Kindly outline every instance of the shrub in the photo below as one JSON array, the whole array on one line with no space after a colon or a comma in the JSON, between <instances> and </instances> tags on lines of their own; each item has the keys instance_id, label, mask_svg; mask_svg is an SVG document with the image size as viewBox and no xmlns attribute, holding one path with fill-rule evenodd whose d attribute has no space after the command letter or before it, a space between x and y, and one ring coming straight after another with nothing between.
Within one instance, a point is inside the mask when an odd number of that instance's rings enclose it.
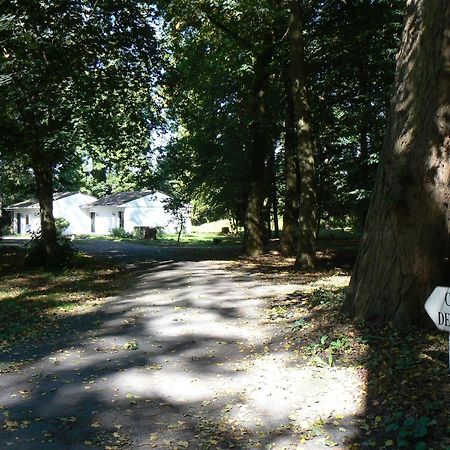
<instances>
[{"instance_id":1,"label":"shrub","mask_svg":"<svg viewBox=\"0 0 450 450\"><path fill-rule=\"evenodd\" d=\"M63 218L59 218L55 219L55 225L58 237L61 237L66 229L70 226L70 222L67 220Z\"/></svg>"},{"instance_id":2,"label":"shrub","mask_svg":"<svg viewBox=\"0 0 450 450\"><path fill-rule=\"evenodd\" d=\"M57 248L55 260L47 261L46 254L42 237L41 231L31 232L31 239L26 248L25 262L28 267L41 267L43 266L55 268L63 268L69 266L74 254L74 250L70 243L69 239L63 236L63 232L69 227L70 224L66 219L60 218L55 220L55 224L57 236Z\"/></svg>"},{"instance_id":3,"label":"shrub","mask_svg":"<svg viewBox=\"0 0 450 450\"><path fill-rule=\"evenodd\" d=\"M50 261L46 260L46 254L42 237L40 233L32 233L31 241L27 244L25 262L28 267L35 267L44 266L58 268L63 268L68 266L73 258L74 252L69 240L63 237L58 238L56 255L54 260Z\"/></svg>"},{"instance_id":4,"label":"shrub","mask_svg":"<svg viewBox=\"0 0 450 450\"><path fill-rule=\"evenodd\" d=\"M125 239L129 239L134 237L133 234L126 231L122 228L115 228L111 229L111 234L113 237Z\"/></svg>"},{"instance_id":5,"label":"shrub","mask_svg":"<svg viewBox=\"0 0 450 450\"><path fill-rule=\"evenodd\" d=\"M135 227L133 233L133 237L136 239L144 239L144 232L142 228L140 227Z\"/></svg>"}]
</instances>

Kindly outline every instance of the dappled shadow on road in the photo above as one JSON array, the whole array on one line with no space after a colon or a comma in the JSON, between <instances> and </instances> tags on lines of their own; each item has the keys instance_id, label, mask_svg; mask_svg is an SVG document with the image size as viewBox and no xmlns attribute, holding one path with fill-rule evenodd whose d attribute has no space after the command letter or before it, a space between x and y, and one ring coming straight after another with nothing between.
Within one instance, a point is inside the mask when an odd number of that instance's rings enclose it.
<instances>
[{"instance_id":1,"label":"dappled shadow on road","mask_svg":"<svg viewBox=\"0 0 450 450\"><path fill-rule=\"evenodd\" d=\"M354 396L350 389L352 379L347 371L333 371L330 377L327 370L302 364L295 352L287 346L280 329L263 322L265 306L270 299L285 298L286 292L279 286L242 271L230 270L228 262L196 261L150 261L136 264L133 287L118 297L108 299L96 309L60 318L57 332L50 340L19 345L1 357L4 363L0 383L0 405L5 419L0 434L0 448L12 444L18 449L41 448L121 448L128 445L132 448L253 448L258 445L283 449L293 447L322 419L339 434L338 427L332 424L339 413L353 411ZM347 387L337 395L336 385Z\"/></svg>"},{"instance_id":2,"label":"dappled shadow on road","mask_svg":"<svg viewBox=\"0 0 450 450\"><path fill-rule=\"evenodd\" d=\"M255 279L280 284L279 296L271 302L270 312L271 320L280 323L282 331L278 337L291 351L301 356L306 363L317 367L348 368L365 387L365 398L358 414L339 415L323 423L323 432L331 433L334 425L354 431L345 437L345 448L397 448L425 448L450 449L450 413L448 400L450 392L447 369L447 336L435 330L411 329L401 330L389 325L383 329L352 320L342 314L342 301L355 252L350 243L344 245L318 246L319 270L312 273L293 272L291 264L274 251L264 257L239 261L231 266L249 274ZM293 294L282 295L286 282L296 290Z\"/></svg>"}]
</instances>

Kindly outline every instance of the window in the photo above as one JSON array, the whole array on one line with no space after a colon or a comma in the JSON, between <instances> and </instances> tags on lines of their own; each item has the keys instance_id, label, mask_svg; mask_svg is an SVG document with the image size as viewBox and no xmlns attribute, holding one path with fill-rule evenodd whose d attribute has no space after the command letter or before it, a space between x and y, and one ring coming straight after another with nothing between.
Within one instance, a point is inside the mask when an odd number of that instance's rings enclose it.
<instances>
[{"instance_id":1,"label":"window","mask_svg":"<svg viewBox=\"0 0 450 450\"><path fill-rule=\"evenodd\" d=\"M29 216L28 213L25 217L25 223L28 227L29 223L30 225L29 220Z\"/></svg>"},{"instance_id":2,"label":"window","mask_svg":"<svg viewBox=\"0 0 450 450\"><path fill-rule=\"evenodd\" d=\"M17 213L16 217L17 225L16 230L17 234L21 234L22 230L21 227L22 217L20 213Z\"/></svg>"},{"instance_id":3,"label":"window","mask_svg":"<svg viewBox=\"0 0 450 450\"><path fill-rule=\"evenodd\" d=\"M91 222L91 233L95 233L95 218L96 214L95 212L91 212L90 214Z\"/></svg>"},{"instance_id":4,"label":"window","mask_svg":"<svg viewBox=\"0 0 450 450\"><path fill-rule=\"evenodd\" d=\"M118 213L119 219L119 228L123 229L124 227L124 215L123 211L119 211Z\"/></svg>"}]
</instances>

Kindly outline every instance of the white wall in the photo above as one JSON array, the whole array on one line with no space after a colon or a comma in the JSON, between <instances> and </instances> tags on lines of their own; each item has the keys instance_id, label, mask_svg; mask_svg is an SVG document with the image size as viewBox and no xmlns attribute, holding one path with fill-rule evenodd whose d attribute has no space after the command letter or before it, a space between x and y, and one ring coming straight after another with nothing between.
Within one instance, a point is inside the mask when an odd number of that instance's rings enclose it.
<instances>
[{"instance_id":1,"label":"white wall","mask_svg":"<svg viewBox=\"0 0 450 450\"><path fill-rule=\"evenodd\" d=\"M154 206L159 207L163 207L164 201L169 199L169 196L165 194L158 192L153 193L155 194L150 194L136 199L125 204L126 207L150 207Z\"/></svg>"},{"instance_id":2,"label":"white wall","mask_svg":"<svg viewBox=\"0 0 450 450\"><path fill-rule=\"evenodd\" d=\"M124 223L125 231L132 232L136 226L163 227L165 231L171 233L175 232L175 225L170 214L165 211L162 206L158 207L149 206L131 207L127 206L125 210Z\"/></svg>"},{"instance_id":3,"label":"white wall","mask_svg":"<svg viewBox=\"0 0 450 450\"><path fill-rule=\"evenodd\" d=\"M40 223L39 208L21 208L13 211L13 217L12 221L13 229L13 233L18 233L18 213L20 216L21 234L25 234L31 232L37 232L40 228ZM26 218L27 214L29 217L29 225L26 225Z\"/></svg>"},{"instance_id":4,"label":"white wall","mask_svg":"<svg viewBox=\"0 0 450 450\"><path fill-rule=\"evenodd\" d=\"M170 198L167 195L159 192L154 193L134 200L126 204L125 215L125 220L124 227L127 232L132 232L136 226L163 227L165 232L169 233L173 233L177 232L178 224L172 215L164 209L164 201ZM190 232L191 228L190 218L189 217L185 226L186 230L184 231Z\"/></svg>"},{"instance_id":5,"label":"white wall","mask_svg":"<svg viewBox=\"0 0 450 450\"><path fill-rule=\"evenodd\" d=\"M79 193L54 201L53 206L54 218L65 218L70 224L64 234L90 234L103 235L110 234L112 229L120 227L119 211L124 212L124 229L128 232L133 232L135 227L141 226L156 227L163 227L165 232L176 233L179 225L169 212L165 212L163 200L168 199L167 195L158 192L137 199L128 203L124 207L110 206L80 207L96 200L96 198L88 195ZM14 232L17 232L17 213L22 214L21 222L23 234L30 231L37 231L40 227L40 217L36 208L21 208L14 211ZM95 212L95 232L91 233L91 212ZM192 224L188 218L185 231L190 232ZM25 215L29 215L30 226L25 225Z\"/></svg>"},{"instance_id":6,"label":"white wall","mask_svg":"<svg viewBox=\"0 0 450 450\"><path fill-rule=\"evenodd\" d=\"M119 222L118 211L124 208L119 208L112 206L98 206L94 207L85 209L88 215L89 219L89 225L87 233L91 233L91 224L90 213L95 211L95 232L91 234L103 235L110 234L112 229L119 227Z\"/></svg>"},{"instance_id":7,"label":"white wall","mask_svg":"<svg viewBox=\"0 0 450 450\"><path fill-rule=\"evenodd\" d=\"M98 200L94 197L86 194L77 193L73 195L59 199L53 202L53 214L55 219L62 218L66 219L70 224L63 234L87 234L90 230L90 217L89 210L79 207L85 204ZM19 208L13 210L13 232L18 233L18 226L17 213L21 214L21 233L35 232L40 229L40 221L39 208ZM29 225L26 225L26 216L29 215Z\"/></svg>"},{"instance_id":8,"label":"white wall","mask_svg":"<svg viewBox=\"0 0 450 450\"><path fill-rule=\"evenodd\" d=\"M54 201L53 206L53 213L55 218L63 218L67 220L70 225L64 232L64 234L86 234L90 232L90 211L85 208L81 208L79 207L97 200L95 197L77 192L76 194Z\"/></svg>"}]
</instances>

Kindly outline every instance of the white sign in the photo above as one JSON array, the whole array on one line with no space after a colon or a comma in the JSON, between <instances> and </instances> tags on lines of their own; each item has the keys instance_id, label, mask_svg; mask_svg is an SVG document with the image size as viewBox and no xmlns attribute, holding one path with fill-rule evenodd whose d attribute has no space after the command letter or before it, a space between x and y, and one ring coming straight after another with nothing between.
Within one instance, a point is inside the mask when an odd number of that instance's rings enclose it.
<instances>
[{"instance_id":1,"label":"white sign","mask_svg":"<svg viewBox=\"0 0 450 450\"><path fill-rule=\"evenodd\" d=\"M450 288L438 286L434 290L427 300L425 304L425 309L428 314L433 321L437 328L443 331L450 332Z\"/></svg>"},{"instance_id":2,"label":"white sign","mask_svg":"<svg viewBox=\"0 0 450 450\"><path fill-rule=\"evenodd\" d=\"M449 333L449 372L450 370L450 288L446 287L438 286L433 291L425 303L425 309L428 314L438 329Z\"/></svg>"}]
</instances>

